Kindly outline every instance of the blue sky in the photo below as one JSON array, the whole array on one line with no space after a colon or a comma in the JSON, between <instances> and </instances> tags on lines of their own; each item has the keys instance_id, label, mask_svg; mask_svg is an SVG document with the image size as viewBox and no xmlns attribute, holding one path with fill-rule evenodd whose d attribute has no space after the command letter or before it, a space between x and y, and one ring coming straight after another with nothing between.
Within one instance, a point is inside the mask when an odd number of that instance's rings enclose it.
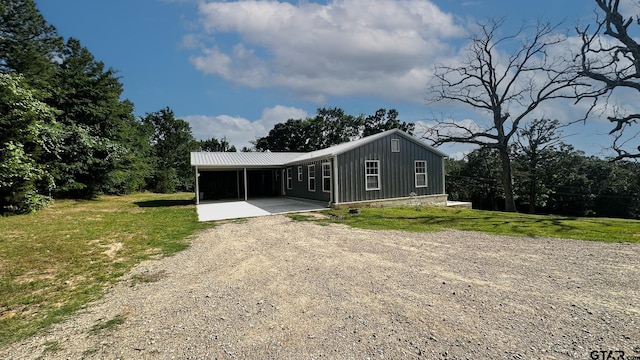
<instances>
[{"instance_id":1,"label":"blue sky","mask_svg":"<svg viewBox=\"0 0 640 360\"><path fill-rule=\"evenodd\" d=\"M90 1L84 0L36 0L37 6L47 21L56 27L61 36L77 38L101 61L118 72L125 89L124 97L135 103L137 116L169 107L181 118L190 122L197 139L225 137L237 147L248 146L248 141L265 134L278 122L314 115L318 107L340 107L350 114L373 114L378 108L397 109L403 121L426 122L436 114L446 114L454 119L481 122L486 115L444 103L428 106L424 100L426 83L435 64L457 57L470 27L476 22L492 17L506 17L506 31L537 19L564 22L568 30L593 20L595 3L587 0L492 1L420 0L243 1L133 0ZM609 123L596 117L585 124L568 128L565 134L579 134L566 139L578 149L594 155L607 155ZM550 104L535 115L558 118L563 121L574 120L582 115L583 107L567 104ZM457 156L471 149L467 146L452 145L442 148L444 152Z\"/></svg>"}]
</instances>

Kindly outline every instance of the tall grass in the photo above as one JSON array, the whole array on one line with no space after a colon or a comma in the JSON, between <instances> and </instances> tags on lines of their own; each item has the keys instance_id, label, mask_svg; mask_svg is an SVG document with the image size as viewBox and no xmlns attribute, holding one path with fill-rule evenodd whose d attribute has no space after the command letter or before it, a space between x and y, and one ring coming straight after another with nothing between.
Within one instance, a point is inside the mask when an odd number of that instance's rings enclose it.
<instances>
[{"instance_id":1,"label":"tall grass","mask_svg":"<svg viewBox=\"0 0 640 360\"><path fill-rule=\"evenodd\" d=\"M192 204L192 194L179 194L165 195L142 193L128 196L105 196L89 201L62 200L37 213L10 217L0 217L0 344L15 341L31 335L71 314L102 295L105 287L113 283L140 261L154 257L171 255L188 247L188 237L197 230L211 225L198 223L195 208Z\"/></svg>"}]
</instances>

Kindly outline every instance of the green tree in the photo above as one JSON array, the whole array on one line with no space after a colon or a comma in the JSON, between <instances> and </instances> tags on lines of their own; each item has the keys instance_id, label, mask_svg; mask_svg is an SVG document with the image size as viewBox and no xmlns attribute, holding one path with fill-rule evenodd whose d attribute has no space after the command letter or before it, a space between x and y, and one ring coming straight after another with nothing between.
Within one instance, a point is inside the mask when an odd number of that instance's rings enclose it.
<instances>
[{"instance_id":1,"label":"green tree","mask_svg":"<svg viewBox=\"0 0 640 360\"><path fill-rule=\"evenodd\" d=\"M550 170L547 165L558 153L560 146L564 145L560 122L558 120L536 119L518 130L513 146L516 192L522 192L517 197L521 199L521 203L528 204L528 213L535 213L537 207L544 207L550 191L549 185L543 181L544 177L543 173Z\"/></svg>"},{"instance_id":2,"label":"green tree","mask_svg":"<svg viewBox=\"0 0 640 360\"><path fill-rule=\"evenodd\" d=\"M499 180L501 176L500 158L498 152L494 149L484 148L474 150L461 160L448 160L446 164L446 186L447 190L450 195L451 200L471 201L475 208L494 210L503 210L503 206L504 202L502 184Z\"/></svg>"},{"instance_id":3,"label":"green tree","mask_svg":"<svg viewBox=\"0 0 640 360\"><path fill-rule=\"evenodd\" d=\"M55 28L47 23L37 9L33 0L2 0L0 4L0 73L14 73L23 74L27 83L39 88L45 88L49 80L55 72L55 60L62 48L62 38L58 36Z\"/></svg>"},{"instance_id":4,"label":"green tree","mask_svg":"<svg viewBox=\"0 0 640 360\"><path fill-rule=\"evenodd\" d=\"M257 139L252 142L257 151L281 151L304 152L314 151L357 139L370 135L395 128L411 133L414 127L414 123L407 123L397 120L398 112L392 109L388 112L384 109L379 109L375 114L366 118L362 115L357 116L346 114L344 110L339 108L318 108L316 117L309 117L305 119L290 119L283 123L278 123L269 132L267 136Z\"/></svg>"},{"instance_id":5,"label":"green tree","mask_svg":"<svg viewBox=\"0 0 640 360\"><path fill-rule=\"evenodd\" d=\"M374 115L367 116L364 121L363 132L363 136L367 136L393 129L397 128L409 134L413 134L413 132L416 124L403 122L397 119L399 113L394 109L390 109L387 113L387 109L378 109Z\"/></svg>"},{"instance_id":6,"label":"green tree","mask_svg":"<svg viewBox=\"0 0 640 360\"><path fill-rule=\"evenodd\" d=\"M142 123L147 127L149 142L152 146L154 158L154 169L149 182L150 188L156 192L169 193L178 190L193 190L193 175L190 164L190 152L198 150L198 143L193 137L189 123L181 119L176 119L173 111L169 108L165 108L157 112L148 114L142 119Z\"/></svg>"},{"instance_id":7,"label":"green tree","mask_svg":"<svg viewBox=\"0 0 640 360\"><path fill-rule=\"evenodd\" d=\"M105 192L125 193L124 184L123 171L128 164L122 160L132 153L136 154L141 143L132 138L131 130L136 130L135 119L132 114L133 106L129 101L121 101L122 85L112 69L106 69L103 63L95 60L92 54L75 39L71 38L67 41L55 77L53 95L49 100L51 105L60 110L59 121L65 128L63 151L55 162L56 194L76 198L90 198ZM142 139L142 132L138 131L138 137Z\"/></svg>"},{"instance_id":8,"label":"green tree","mask_svg":"<svg viewBox=\"0 0 640 360\"><path fill-rule=\"evenodd\" d=\"M208 140L199 141L199 145L200 151L213 152L237 152L237 149L227 141L226 137L219 140L215 138L207 139Z\"/></svg>"},{"instance_id":9,"label":"green tree","mask_svg":"<svg viewBox=\"0 0 640 360\"><path fill-rule=\"evenodd\" d=\"M49 168L41 159L46 156L56 156L59 150L61 127L55 121L55 110L41 101L42 94L30 88L22 76L11 74L0 74L0 212L11 212L18 213L34 211L46 205L50 199L48 195L49 186L53 185L53 179L49 173Z\"/></svg>"}]
</instances>

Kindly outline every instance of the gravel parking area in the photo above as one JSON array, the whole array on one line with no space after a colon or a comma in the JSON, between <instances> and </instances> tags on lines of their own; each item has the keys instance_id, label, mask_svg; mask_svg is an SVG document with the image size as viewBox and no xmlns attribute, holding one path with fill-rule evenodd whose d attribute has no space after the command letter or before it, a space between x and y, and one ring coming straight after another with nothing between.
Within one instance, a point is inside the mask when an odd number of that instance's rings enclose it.
<instances>
[{"instance_id":1,"label":"gravel parking area","mask_svg":"<svg viewBox=\"0 0 640 360\"><path fill-rule=\"evenodd\" d=\"M416 358L471 359L593 359L592 350L602 359L609 352L624 351L626 358L640 357L640 244L606 243L538 238L517 238L458 231L418 233L361 230L339 225L322 226L311 222L295 222L284 216L271 216L225 223L194 238L190 249L162 260L144 262L103 298L64 323L58 324L46 333L0 349L0 359L131 359L135 358L158 359L412 359ZM103 323L104 329L93 328Z\"/></svg>"}]
</instances>

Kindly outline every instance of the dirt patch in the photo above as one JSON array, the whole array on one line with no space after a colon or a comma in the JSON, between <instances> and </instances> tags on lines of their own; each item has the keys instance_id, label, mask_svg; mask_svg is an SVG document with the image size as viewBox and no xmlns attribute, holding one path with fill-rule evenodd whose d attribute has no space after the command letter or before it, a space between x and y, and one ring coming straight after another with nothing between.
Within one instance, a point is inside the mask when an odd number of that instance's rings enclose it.
<instances>
[{"instance_id":1,"label":"dirt patch","mask_svg":"<svg viewBox=\"0 0 640 360\"><path fill-rule=\"evenodd\" d=\"M591 350L623 350L627 356L640 355L640 266L640 245L549 239L505 237L458 231L419 233L359 230L339 225L320 226L311 222L295 221L283 216L269 216L241 222L228 222L201 234L189 249L174 256L141 264L129 275L162 274L153 282L121 282L104 298L70 320L57 325L46 334L0 349L0 358L17 359L39 358L195 358L204 359L231 358L362 359L437 358L456 359L479 358L519 359L524 358L590 358ZM102 319L111 319L125 312L129 314L121 325L101 334L91 334L91 328ZM61 345L55 352L45 351L53 340Z\"/></svg>"}]
</instances>

